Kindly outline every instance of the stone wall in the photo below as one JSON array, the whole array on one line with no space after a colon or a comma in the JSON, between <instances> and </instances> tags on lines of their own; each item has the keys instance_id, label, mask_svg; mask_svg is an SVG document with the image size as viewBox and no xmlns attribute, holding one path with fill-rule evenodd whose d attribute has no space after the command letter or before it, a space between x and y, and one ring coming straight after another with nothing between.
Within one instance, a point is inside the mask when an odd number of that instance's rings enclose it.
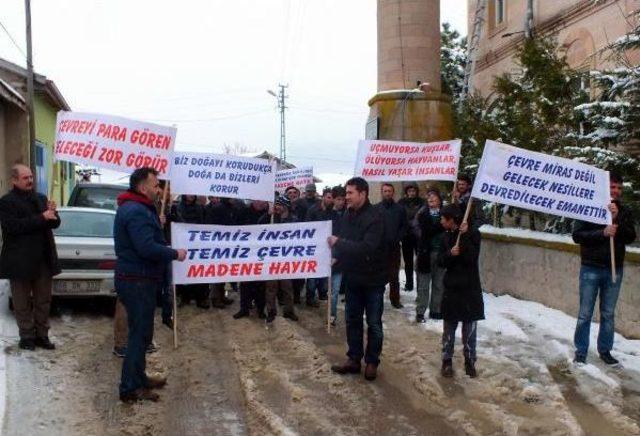
<instances>
[{"instance_id":1,"label":"stone wall","mask_svg":"<svg viewBox=\"0 0 640 436\"><path fill-rule=\"evenodd\" d=\"M508 294L514 297L537 302L562 311L572 316L577 316L579 302L578 281L580 264L579 247L572 242L570 237L512 229L498 229L485 226L482 230L483 237L480 264L482 284L486 291L499 295ZM634 248L626 251L623 282L616 312L616 330L628 338L640 339L640 249Z\"/></svg>"}]
</instances>

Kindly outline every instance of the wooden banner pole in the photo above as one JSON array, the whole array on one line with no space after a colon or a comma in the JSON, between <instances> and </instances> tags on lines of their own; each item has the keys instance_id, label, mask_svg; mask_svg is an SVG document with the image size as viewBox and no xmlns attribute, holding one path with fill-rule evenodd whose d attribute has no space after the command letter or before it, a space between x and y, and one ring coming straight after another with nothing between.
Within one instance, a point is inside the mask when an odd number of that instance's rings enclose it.
<instances>
[{"instance_id":1,"label":"wooden banner pole","mask_svg":"<svg viewBox=\"0 0 640 436\"><path fill-rule=\"evenodd\" d=\"M616 284L617 278L616 270L615 251L615 246L614 237L612 236L610 237L611 269L612 283Z\"/></svg>"},{"instance_id":2,"label":"wooden banner pole","mask_svg":"<svg viewBox=\"0 0 640 436\"><path fill-rule=\"evenodd\" d=\"M328 284L327 288L328 292L327 307L327 331L330 335L331 331L331 317L332 295L332 279L331 275L328 279Z\"/></svg>"},{"instance_id":3,"label":"wooden banner pole","mask_svg":"<svg viewBox=\"0 0 640 436\"><path fill-rule=\"evenodd\" d=\"M468 220L472 206L473 201L473 197L470 197L467 206L463 219L462 223L468 223ZM458 247L460 242L461 234L459 231L456 242L455 246Z\"/></svg>"},{"instance_id":4,"label":"wooden banner pole","mask_svg":"<svg viewBox=\"0 0 640 436\"><path fill-rule=\"evenodd\" d=\"M174 283L173 288L173 337L174 349L178 349L177 321L177 299L176 286Z\"/></svg>"},{"instance_id":5,"label":"wooden banner pole","mask_svg":"<svg viewBox=\"0 0 640 436\"><path fill-rule=\"evenodd\" d=\"M164 215L166 207L167 199L169 184L170 184L169 180L166 180L165 185L163 191L161 204L160 215Z\"/></svg>"}]
</instances>

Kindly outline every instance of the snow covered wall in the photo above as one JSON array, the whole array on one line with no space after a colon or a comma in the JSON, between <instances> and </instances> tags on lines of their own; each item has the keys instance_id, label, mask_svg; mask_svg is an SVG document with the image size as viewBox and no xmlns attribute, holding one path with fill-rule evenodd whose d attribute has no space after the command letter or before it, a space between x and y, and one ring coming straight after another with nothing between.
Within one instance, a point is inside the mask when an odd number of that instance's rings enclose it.
<instances>
[{"instance_id":1,"label":"snow covered wall","mask_svg":"<svg viewBox=\"0 0 640 436\"><path fill-rule=\"evenodd\" d=\"M484 225L481 230L483 235L481 258L482 285L485 290L498 295L508 294L517 298L534 301L562 311L572 316L577 316L579 299L578 280L580 264L579 247L572 242L570 236L552 234L516 229L502 229ZM628 247L625 262L623 283L616 312L616 330L628 338L640 339L640 249Z\"/></svg>"}]
</instances>

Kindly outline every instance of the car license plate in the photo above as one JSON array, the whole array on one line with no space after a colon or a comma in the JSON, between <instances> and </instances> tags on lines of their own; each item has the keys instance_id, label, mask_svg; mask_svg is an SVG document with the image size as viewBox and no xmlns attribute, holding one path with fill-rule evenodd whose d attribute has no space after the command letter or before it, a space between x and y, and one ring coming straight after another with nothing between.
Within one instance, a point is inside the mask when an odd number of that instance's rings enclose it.
<instances>
[{"instance_id":1,"label":"car license plate","mask_svg":"<svg viewBox=\"0 0 640 436\"><path fill-rule=\"evenodd\" d=\"M93 293L100 292L101 282L100 280L55 280L54 283L54 292L62 294L72 294Z\"/></svg>"}]
</instances>

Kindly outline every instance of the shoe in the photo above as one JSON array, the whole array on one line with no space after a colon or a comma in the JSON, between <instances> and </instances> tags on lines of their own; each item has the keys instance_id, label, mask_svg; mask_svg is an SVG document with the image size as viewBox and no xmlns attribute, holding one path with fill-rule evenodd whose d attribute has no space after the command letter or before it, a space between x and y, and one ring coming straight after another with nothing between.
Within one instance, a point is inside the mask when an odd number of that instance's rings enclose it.
<instances>
[{"instance_id":1,"label":"shoe","mask_svg":"<svg viewBox=\"0 0 640 436\"><path fill-rule=\"evenodd\" d=\"M404 307L400 302L393 302L391 303L392 307L393 307L397 309L400 309Z\"/></svg>"},{"instance_id":2,"label":"shoe","mask_svg":"<svg viewBox=\"0 0 640 436\"><path fill-rule=\"evenodd\" d=\"M167 384L167 380L165 377L159 376L147 376L147 384L146 388L149 389L159 389L163 387Z\"/></svg>"},{"instance_id":3,"label":"shoe","mask_svg":"<svg viewBox=\"0 0 640 436\"><path fill-rule=\"evenodd\" d=\"M198 301L195 305L199 308L205 309L206 310L211 308L211 304L209 300L206 300L202 301Z\"/></svg>"},{"instance_id":4,"label":"shoe","mask_svg":"<svg viewBox=\"0 0 640 436\"><path fill-rule=\"evenodd\" d=\"M239 311L233 315L233 318L236 319L240 319L244 317L246 317L250 315L250 313L249 311L241 310Z\"/></svg>"},{"instance_id":5,"label":"shoe","mask_svg":"<svg viewBox=\"0 0 640 436\"><path fill-rule=\"evenodd\" d=\"M619 360L615 359L610 353L611 352L604 352L606 353L601 353L599 354L600 358L605 364L610 365L615 365L619 364Z\"/></svg>"},{"instance_id":6,"label":"shoe","mask_svg":"<svg viewBox=\"0 0 640 436\"><path fill-rule=\"evenodd\" d=\"M582 356L576 355L573 362L579 364L586 364L586 356Z\"/></svg>"},{"instance_id":7,"label":"shoe","mask_svg":"<svg viewBox=\"0 0 640 436\"><path fill-rule=\"evenodd\" d=\"M224 296L223 303L225 305L230 305L234 303L234 299L229 298L225 297Z\"/></svg>"},{"instance_id":8,"label":"shoe","mask_svg":"<svg viewBox=\"0 0 640 436\"><path fill-rule=\"evenodd\" d=\"M317 301L313 300L308 300L307 299L306 304L308 307L319 308L320 306L320 305Z\"/></svg>"},{"instance_id":9,"label":"shoe","mask_svg":"<svg viewBox=\"0 0 640 436\"><path fill-rule=\"evenodd\" d=\"M473 360L469 360L465 359L465 373L471 378L476 378L477 376L477 372L475 368L475 364Z\"/></svg>"},{"instance_id":10,"label":"shoe","mask_svg":"<svg viewBox=\"0 0 640 436\"><path fill-rule=\"evenodd\" d=\"M147 346L146 350L146 354L150 354L154 353L158 351L158 347L155 345L156 344L152 342Z\"/></svg>"},{"instance_id":11,"label":"shoe","mask_svg":"<svg viewBox=\"0 0 640 436\"><path fill-rule=\"evenodd\" d=\"M33 339L20 339L19 344L19 348L25 350L33 351L36 347L35 340Z\"/></svg>"},{"instance_id":12,"label":"shoe","mask_svg":"<svg viewBox=\"0 0 640 436\"><path fill-rule=\"evenodd\" d=\"M138 401L148 401L157 402L160 398L158 394L146 388L141 388L134 391L128 393L120 394L120 400L125 403L130 404L134 403Z\"/></svg>"},{"instance_id":13,"label":"shoe","mask_svg":"<svg viewBox=\"0 0 640 436\"><path fill-rule=\"evenodd\" d=\"M361 363L349 359L342 365L332 365L331 370L335 373L343 375L348 374L359 374L361 370Z\"/></svg>"},{"instance_id":14,"label":"shoe","mask_svg":"<svg viewBox=\"0 0 640 436\"><path fill-rule=\"evenodd\" d=\"M257 314L259 319L266 319L267 317L265 313L263 312L265 311L258 311L258 313Z\"/></svg>"},{"instance_id":15,"label":"shoe","mask_svg":"<svg viewBox=\"0 0 640 436\"><path fill-rule=\"evenodd\" d=\"M415 322L418 323L425 323L426 321L424 315L417 314L416 317Z\"/></svg>"},{"instance_id":16,"label":"shoe","mask_svg":"<svg viewBox=\"0 0 640 436\"><path fill-rule=\"evenodd\" d=\"M276 316L276 312L268 312L267 316L266 317L266 322L269 323L273 322L274 321Z\"/></svg>"},{"instance_id":17,"label":"shoe","mask_svg":"<svg viewBox=\"0 0 640 436\"><path fill-rule=\"evenodd\" d=\"M451 359L445 359L447 360L443 360L441 372L442 376L446 378L452 378L454 374L453 368L452 361Z\"/></svg>"},{"instance_id":18,"label":"shoe","mask_svg":"<svg viewBox=\"0 0 640 436\"><path fill-rule=\"evenodd\" d=\"M334 327L336 326L337 318L338 317L332 316L330 318L330 325Z\"/></svg>"},{"instance_id":19,"label":"shoe","mask_svg":"<svg viewBox=\"0 0 640 436\"><path fill-rule=\"evenodd\" d=\"M404 291L407 292L412 292L414 289L414 285L411 283L407 283L406 285L405 283Z\"/></svg>"},{"instance_id":20,"label":"shoe","mask_svg":"<svg viewBox=\"0 0 640 436\"><path fill-rule=\"evenodd\" d=\"M173 318L167 318L162 320L162 324L169 328L169 329L173 330L174 327L173 322Z\"/></svg>"},{"instance_id":21,"label":"shoe","mask_svg":"<svg viewBox=\"0 0 640 436\"><path fill-rule=\"evenodd\" d=\"M113 348L112 353L116 356L120 358L124 358L126 354L126 347L122 346L124 347L115 347Z\"/></svg>"},{"instance_id":22,"label":"shoe","mask_svg":"<svg viewBox=\"0 0 640 436\"><path fill-rule=\"evenodd\" d=\"M367 381L373 381L376 379L377 375L377 365L372 363L368 363L365 368L364 375L364 376Z\"/></svg>"},{"instance_id":23,"label":"shoe","mask_svg":"<svg viewBox=\"0 0 640 436\"><path fill-rule=\"evenodd\" d=\"M34 342L35 346L38 347L48 350L53 350L56 348L55 346L46 335L43 337L37 337Z\"/></svg>"},{"instance_id":24,"label":"shoe","mask_svg":"<svg viewBox=\"0 0 640 436\"><path fill-rule=\"evenodd\" d=\"M283 317L286 318L290 319L293 321L298 321L299 319L295 313L293 312L287 312L283 314Z\"/></svg>"}]
</instances>

